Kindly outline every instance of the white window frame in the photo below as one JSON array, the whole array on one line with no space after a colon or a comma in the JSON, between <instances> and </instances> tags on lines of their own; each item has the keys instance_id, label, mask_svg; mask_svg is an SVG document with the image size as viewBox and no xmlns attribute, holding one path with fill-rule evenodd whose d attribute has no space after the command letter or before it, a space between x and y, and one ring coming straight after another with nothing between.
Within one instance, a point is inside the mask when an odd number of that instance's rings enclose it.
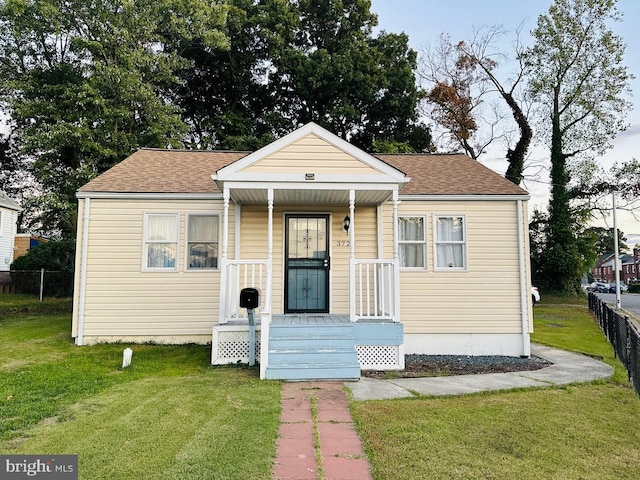
<instances>
[{"instance_id":1,"label":"white window frame","mask_svg":"<svg viewBox=\"0 0 640 480\"><path fill-rule=\"evenodd\" d=\"M398 215L398 222L399 224L402 218L422 218L423 224L423 241L404 241L400 240L400 225L397 226L398 230L398 250L400 250L403 244L423 244L423 253L424 265L417 267L409 267L400 265L401 270L414 270L412 271L421 270L428 270L429 263L428 258L427 240L428 226L427 215L421 214L412 214L404 213Z\"/></svg>"},{"instance_id":2,"label":"white window frame","mask_svg":"<svg viewBox=\"0 0 640 480\"><path fill-rule=\"evenodd\" d=\"M172 212L144 212L144 218L142 246L142 271L147 272L175 272L179 270L180 246L180 213ZM175 242L165 241L167 242L149 241L148 236L148 224L149 218L154 216L171 216L175 218ZM148 247L150 243L160 243L175 244L176 253L175 258L175 267L148 267Z\"/></svg>"},{"instance_id":3,"label":"white window frame","mask_svg":"<svg viewBox=\"0 0 640 480\"><path fill-rule=\"evenodd\" d=\"M220 267L220 248L221 222L219 213L211 212L192 212L186 214L185 233L184 266L184 270L190 272L199 272L206 271L204 272L219 271ZM217 237L214 242L217 244L218 252L216 267L190 267L190 258L189 246L190 242L189 235L189 231L190 219L193 217L215 217L218 223L217 228ZM197 242L200 243L212 243L210 242Z\"/></svg>"},{"instance_id":4,"label":"white window frame","mask_svg":"<svg viewBox=\"0 0 640 480\"><path fill-rule=\"evenodd\" d=\"M433 214L433 253L434 271L447 271L464 272L468 271L468 239L466 215L457 213L453 213L449 214ZM440 218L462 218L463 236L463 241L439 241L437 223ZM462 267L438 267L438 244L458 244L462 245L463 265Z\"/></svg>"}]
</instances>

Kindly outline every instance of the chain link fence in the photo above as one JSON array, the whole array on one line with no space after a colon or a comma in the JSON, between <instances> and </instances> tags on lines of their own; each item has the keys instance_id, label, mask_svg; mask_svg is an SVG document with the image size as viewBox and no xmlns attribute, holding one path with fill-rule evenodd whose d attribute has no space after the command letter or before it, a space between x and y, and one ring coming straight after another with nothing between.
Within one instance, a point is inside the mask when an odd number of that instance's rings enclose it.
<instances>
[{"instance_id":1,"label":"chain link fence","mask_svg":"<svg viewBox=\"0 0 640 480\"><path fill-rule=\"evenodd\" d=\"M73 293L74 271L55 271L42 269L40 270L11 270L10 274L16 293L21 293L39 295L41 300L45 297L71 297Z\"/></svg>"},{"instance_id":2,"label":"chain link fence","mask_svg":"<svg viewBox=\"0 0 640 480\"><path fill-rule=\"evenodd\" d=\"M588 296L589 302L589 308L595 315L603 332L604 332L613 347L615 355L619 358L626 368L628 373L628 378L633 384L638 395L640 395L640 332L637 326L627 316L617 313L614 308L610 306L591 291Z\"/></svg>"}]
</instances>

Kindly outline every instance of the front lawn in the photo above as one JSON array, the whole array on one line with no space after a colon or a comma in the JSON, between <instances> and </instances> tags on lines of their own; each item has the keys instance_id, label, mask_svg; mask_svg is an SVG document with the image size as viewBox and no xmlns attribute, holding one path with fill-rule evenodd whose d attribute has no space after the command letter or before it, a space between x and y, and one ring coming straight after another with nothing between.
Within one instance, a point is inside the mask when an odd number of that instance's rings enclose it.
<instances>
[{"instance_id":1,"label":"front lawn","mask_svg":"<svg viewBox=\"0 0 640 480\"><path fill-rule=\"evenodd\" d=\"M619 480L640 478L640 430L637 426L640 415L640 400L626 381L626 374L620 363L613 358L613 351L586 308L586 303L579 301L571 307L565 299L544 300L534 310L536 332L532 341L593 355L616 367L616 374L612 380L568 387L481 394L444 398L423 398L386 401L352 402L352 411L377 480L408 479L516 479L520 480L567 479Z\"/></svg>"},{"instance_id":2,"label":"front lawn","mask_svg":"<svg viewBox=\"0 0 640 480\"><path fill-rule=\"evenodd\" d=\"M12 298L10 302L13 313L0 316L0 454L78 454L80 479L245 479L270 479L279 422L280 390L278 382L259 381L257 369L209 366L210 347L196 345L174 346L134 345L132 367L121 370L123 344L76 347L69 336L70 314L40 314L48 307L35 305L28 300Z\"/></svg>"}]
</instances>

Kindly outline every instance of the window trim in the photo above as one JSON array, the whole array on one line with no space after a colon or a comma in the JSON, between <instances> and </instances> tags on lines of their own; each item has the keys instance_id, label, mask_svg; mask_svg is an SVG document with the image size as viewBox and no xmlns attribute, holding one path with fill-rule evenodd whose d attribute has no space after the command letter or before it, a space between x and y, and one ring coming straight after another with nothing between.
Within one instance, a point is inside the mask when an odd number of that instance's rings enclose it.
<instances>
[{"instance_id":1,"label":"window trim","mask_svg":"<svg viewBox=\"0 0 640 480\"><path fill-rule=\"evenodd\" d=\"M217 212L187 212L186 215L185 229L184 268L184 272L203 272L220 271L220 237L221 233L220 231L221 221L220 219L221 215ZM217 244L218 249L217 266L204 268L198 267L190 267L189 254L189 222L191 217L215 217L217 220L217 237L215 241Z\"/></svg>"},{"instance_id":2,"label":"window trim","mask_svg":"<svg viewBox=\"0 0 640 480\"><path fill-rule=\"evenodd\" d=\"M180 213L176 212L144 212L142 245L142 254L141 263L143 272L175 272L179 271L180 245ZM176 242L150 242L148 239L148 221L151 216L171 216L176 219L175 226ZM174 267L148 267L148 247L149 243L158 243L175 244L176 252Z\"/></svg>"},{"instance_id":3,"label":"window trim","mask_svg":"<svg viewBox=\"0 0 640 480\"><path fill-rule=\"evenodd\" d=\"M400 259L400 250L402 244L423 244L423 251L424 265L417 267L410 267L399 265L399 268L403 270L418 271L428 271L429 262L428 249L427 247L428 243L428 219L426 214L418 214L402 213L404 214L398 214L397 220L399 225L401 218L422 218L423 222L423 230L424 239L421 241L400 241L400 226L397 224L398 232L398 255Z\"/></svg>"},{"instance_id":4,"label":"window trim","mask_svg":"<svg viewBox=\"0 0 640 480\"><path fill-rule=\"evenodd\" d=\"M469 272L468 246L468 235L466 215L458 213L441 213L439 214L433 214L433 261L434 271L443 272ZM463 263L463 267L438 267L438 243L451 244L458 244L462 245ZM440 218L462 218L463 237L463 241L438 241L438 234L437 223Z\"/></svg>"}]
</instances>

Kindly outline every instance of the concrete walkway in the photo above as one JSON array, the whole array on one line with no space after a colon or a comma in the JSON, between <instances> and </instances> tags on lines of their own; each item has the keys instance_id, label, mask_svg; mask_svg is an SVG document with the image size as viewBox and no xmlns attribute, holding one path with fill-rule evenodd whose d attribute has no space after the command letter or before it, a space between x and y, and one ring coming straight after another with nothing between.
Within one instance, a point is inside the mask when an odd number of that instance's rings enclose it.
<instances>
[{"instance_id":1,"label":"concrete walkway","mask_svg":"<svg viewBox=\"0 0 640 480\"><path fill-rule=\"evenodd\" d=\"M613 376L614 368L588 356L532 343L532 354L554 363L553 365L539 370L503 373L419 378L400 378L388 380L371 379L364 377L359 381L345 384L351 391L355 400L360 401L415 397L419 395L430 396L461 395L481 392L533 387L545 387L592 381Z\"/></svg>"},{"instance_id":2,"label":"concrete walkway","mask_svg":"<svg viewBox=\"0 0 640 480\"><path fill-rule=\"evenodd\" d=\"M277 457L274 465L273 478L280 480L369 480L373 478L349 410L345 386L351 390L354 399L359 401L417 397L421 395L430 396L456 395L531 387L544 387L592 381L612 376L614 372L612 367L590 357L532 343L532 354L552 362L551 366L533 371L440 377L414 378L401 378L390 380L382 380L363 377L357 382L303 382L282 384L282 404Z\"/></svg>"}]
</instances>

